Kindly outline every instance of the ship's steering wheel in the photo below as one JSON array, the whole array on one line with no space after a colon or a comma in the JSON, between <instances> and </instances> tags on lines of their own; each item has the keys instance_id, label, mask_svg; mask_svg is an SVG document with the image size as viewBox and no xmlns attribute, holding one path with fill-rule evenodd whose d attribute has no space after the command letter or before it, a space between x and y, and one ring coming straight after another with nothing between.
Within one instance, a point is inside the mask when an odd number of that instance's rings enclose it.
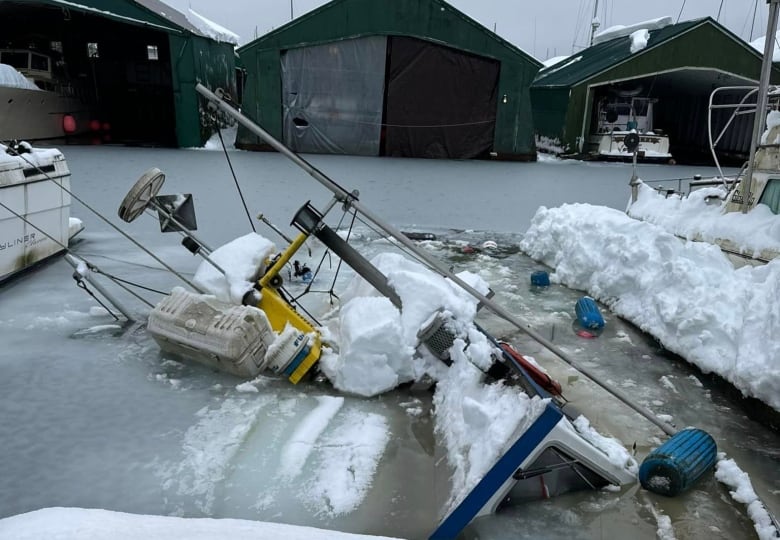
<instances>
[{"instance_id":1,"label":"ship's steering wheel","mask_svg":"<svg viewBox=\"0 0 780 540\"><path fill-rule=\"evenodd\" d=\"M121 219L129 223L135 220L149 205L152 199L158 194L165 180L165 175L159 168L151 168L144 173L127 193L119 207L118 214Z\"/></svg>"}]
</instances>

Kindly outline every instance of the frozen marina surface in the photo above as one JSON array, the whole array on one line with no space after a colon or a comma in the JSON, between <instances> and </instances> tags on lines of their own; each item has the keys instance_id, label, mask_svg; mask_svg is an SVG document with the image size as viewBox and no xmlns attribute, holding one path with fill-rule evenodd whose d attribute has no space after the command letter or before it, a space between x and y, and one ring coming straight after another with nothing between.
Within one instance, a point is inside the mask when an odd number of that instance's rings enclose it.
<instances>
[{"instance_id":1,"label":"frozen marina surface","mask_svg":"<svg viewBox=\"0 0 780 540\"><path fill-rule=\"evenodd\" d=\"M340 393L326 383L310 382L297 386L270 377L248 382L163 356L142 329L120 336L110 317L70 281L71 268L60 260L2 288L0 337L10 353L2 356L0 436L6 457L0 468L0 507L3 517L54 506L96 508L152 515L248 519L419 539L431 531L448 495L449 471L435 465L443 450L434 443L430 393L398 390L367 399ZM625 207L631 167L620 164L451 162L310 156L312 162L348 189L359 188L362 201L399 228L435 232L441 238L424 246L458 270L474 272L492 286L498 301L618 386L630 388L636 399L681 426L694 425L712 433L723 451L748 473L758 494L778 512L778 436L750 421L716 383L662 349L655 341L604 309L608 327L598 340L584 340L572 332L573 303L584 293L555 284L546 291L530 291L528 275L542 266L519 253L518 245L538 206L554 207L570 201ZM710 476L683 497L667 501L632 487L619 491L588 492L512 507L477 522L469 533L484 538L526 537L569 538L617 537L654 538L665 515L677 538L753 538L753 523L743 505L733 503L726 488ZM75 193L112 218L124 193L147 167L158 166L169 176L162 193L193 192L201 237L215 247L247 233L249 226L222 155L214 152L65 147ZM660 432L501 321L483 312L479 322L543 364L563 385L566 396L578 403L595 427L631 446L636 442L638 459L664 440ZM322 209L331 197L319 186L277 154L230 153L249 207L292 234L285 225L306 199ZM74 203L73 211L87 226L74 250L104 270L167 292L177 282L112 230ZM338 480L324 475L336 452L377 467L357 507L342 498L324 503ZM191 277L200 262L181 247L177 235L161 235L156 221L144 215L134 223L118 225ZM343 271L335 278L336 261L325 261L323 275L307 301L322 312L329 307L331 282L337 295L352 277ZM371 256L393 247L370 230L359 228L354 234L357 248ZM382 448L351 449L351 428L388 434ZM690 176L699 170L654 166L644 169L643 177ZM492 255L462 249L491 239L500 246ZM297 429L304 424L322 430L316 441ZM141 315L148 308L129 298L132 308ZM266 237L274 234L255 222ZM153 302L160 296L144 293Z\"/></svg>"}]
</instances>

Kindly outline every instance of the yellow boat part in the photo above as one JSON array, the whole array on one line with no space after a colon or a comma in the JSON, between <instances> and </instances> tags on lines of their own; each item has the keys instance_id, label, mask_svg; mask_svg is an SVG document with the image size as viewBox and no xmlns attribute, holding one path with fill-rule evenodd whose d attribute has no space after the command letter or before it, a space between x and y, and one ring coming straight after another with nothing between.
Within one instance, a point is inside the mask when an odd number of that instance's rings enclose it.
<instances>
[{"instance_id":1,"label":"yellow boat part","mask_svg":"<svg viewBox=\"0 0 780 540\"><path fill-rule=\"evenodd\" d=\"M285 374L291 366L292 372L288 374L288 378L293 384L297 384L319 359L321 354L321 337L319 332L304 318L298 313L279 295L278 291L269 285L273 279L307 239L308 235L301 232L262 277L258 282L262 295L257 307L265 313L273 330L278 333L282 332L288 323L303 333L312 336L308 351L303 358L294 358Z\"/></svg>"}]
</instances>

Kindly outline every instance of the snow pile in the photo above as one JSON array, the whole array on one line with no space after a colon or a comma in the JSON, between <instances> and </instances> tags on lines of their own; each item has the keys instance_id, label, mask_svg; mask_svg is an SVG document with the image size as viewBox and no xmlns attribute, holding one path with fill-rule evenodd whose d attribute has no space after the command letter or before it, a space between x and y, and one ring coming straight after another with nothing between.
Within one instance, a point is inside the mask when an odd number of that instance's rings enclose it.
<instances>
[{"instance_id":1,"label":"snow pile","mask_svg":"<svg viewBox=\"0 0 780 540\"><path fill-rule=\"evenodd\" d=\"M0 87L7 87L41 91L41 89L19 72L12 66L0 63Z\"/></svg>"},{"instance_id":2,"label":"snow pile","mask_svg":"<svg viewBox=\"0 0 780 540\"><path fill-rule=\"evenodd\" d=\"M747 508L748 514L753 521L759 540L776 540L778 536L778 531L766 509L754 491L748 475L731 459L725 459L725 454L719 454L719 459L716 465L715 478L730 487L730 494L735 501L745 504Z\"/></svg>"},{"instance_id":3,"label":"snow pile","mask_svg":"<svg viewBox=\"0 0 780 540\"><path fill-rule=\"evenodd\" d=\"M780 127L780 111L773 110L768 113L766 121L766 128L761 137L761 144L780 144L780 133L774 132L773 134L773 129ZM770 142L770 137L774 137Z\"/></svg>"},{"instance_id":4,"label":"snow pile","mask_svg":"<svg viewBox=\"0 0 780 540\"><path fill-rule=\"evenodd\" d=\"M224 275L207 261L202 262L198 268L192 282L222 301L240 305L245 293L252 289L255 282L264 269L266 260L275 250L274 244L269 240L256 233L249 233L222 246L211 253L209 258L225 271Z\"/></svg>"},{"instance_id":5,"label":"snow pile","mask_svg":"<svg viewBox=\"0 0 780 540\"><path fill-rule=\"evenodd\" d=\"M773 51L772 62L780 62L780 31L778 31L775 36ZM755 49L762 55L764 54L765 42L766 36L762 36L750 42L750 45Z\"/></svg>"},{"instance_id":6,"label":"snow pile","mask_svg":"<svg viewBox=\"0 0 780 540\"><path fill-rule=\"evenodd\" d=\"M494 464L504 450L511 435L526 430L544 410L547 402L536 397L532 399L517 389L498 383L487 385L482 382L482 372L471 363L467 353L463 350L465 342L458 339L454 351L453 363L444 379L439 381L434 398L436 417L435 432L443 440L447 453L447 461L452 470L450 497L445 504L445 514L458 505ZM484 338L475 333L471 336L477 339L479 348L485 348ZM473 349L473 342L467 350Z\"/></svg>"},{"instance_id":7,"label":"snow pile","mask_svg":"<svg viewBox=\"0 0 780 540\"><path fill-rule=\"evenodd\" d=\"M608 28L594 35L593 45L622 37L629 36L636 31L644 29L650 31L660 29L672 24L673 20L671 16L666 16L625 26L623 25L616 25Z\"/></svg>"},{"instance_id":8,"label":"snow pile","mask_svg":"<svg viewBox=\"0 0 780 540\"><path fill-rule=\"evenodd\" d=\"M683 241L653 224L633 219L616 210L584 204L574 204L552 209L540 207L520 247L532 257L556 268L550 279L588 293L606 304L615 313L629 320L661 341L666 348L684 357L704 371L717 373L749 396L754 396L780 411L780 340L766 338L780 333L780 260L758 267L745 267L735 270L718 248L710 243Z\"/></svg>"},{"instance_id":9,"label":"snow pile","mask_svg":"<svg viewBox=\"0 0 780 540\"><path fill-rule=\"evenodd\" d=\"M630 52L634 54L646 48L649 38L649 31L645 28L640 29L630 34Z\"/></svg>"},{"instance_id":10,"label":"snow pile","mask_svg":"<svg viewBox=\"0 0 780 540\"><path fill-rule=\"evenodd\" d=\"M238 126L237 125L220 129L219 133L215 132L201 148L196 147L195 149L212 150L222 151L225 149L230 150L235 150L235 144ZM223 147L223 141L224 143L224 149Z\"/></svg>"},{"instance_id":11,"label":"snow pile","mask_svg":"<svg viewBox=\"0 0 780 540\"><path fill-rule=\"evenodd\" d=\"M293 479L299 475L311 453L317 440L333 418L343 406L344 397L320 396L315 397L319 404L307 417L297 424L296 429L285 445L281 453L279 473L285 479Z\"/></svg>"},{"instance_id":12,"label":"snow pile","mask_svg":"<svg viewBox=\"0 0 780 540\"><path fill-rule=\"evenodd\" d=\"M304 505L312 511L330 517L346 514L356 509L363 501L374 480L379 463L390 439L390 429L386 418L379 413L368 413L354 409L344 414L338 426L329 432L318 445L319 455L319 465L313 478L305 483L302 498Z\"/></svg>"},{"instance_id":13,"label":"snow pile","mask_svg":"<svg viewBox=\"0 0 780 540\"><path fill-rule=\"evenodd\" d=\"M728 239L738 247L743 254L756 254L763 250L780 251L780 215L775 215L765 204L760 204L746 214L739 212L723 212L720 202L726 195L725 188L711 187L695 190L687 197L671 196L667 197L645 184L640 184L638 191L637 201L630 206L629 211L630 216L655 224L672 234L692 240L696 239L712 242L718 239Z\"/></svg>"},{"instance_id":14,"label":"snow pile","mask_svg":"<svg viewBox=\"0 0 780 540\"><path fill-rule=\"evenodd\" d=\"M139 515L95 509L61 508L48 508L10 517L0 520L0 537L18 540L38 540L44 538L63 540L103 540L109 538L113 540L179 540L183 538L190 540L249 540L282 538L289 540L392 540L387 537L353 534L302 526L234 519L188 518Z\"/></svg>"},{"instance_id":15,"label":"snow pile","mask_svg":"<svg viewBox=\"0 0 780 540\"><path fill-rule=\"evenodd\" d=\"M193 497L198 508L206 514L210 513L218 499L218 490L232 472L231 464L241 449L241 443L256 425L260 411L273 400L273 396L269 395L253 399L227 399L217 408L204 407L197 412L198 422L184 434L182 459L162 467L159 474L163 480L164 491Z\"/></svg>"},{"instance_id":16,"label":"snow pile","mask_svg":"<svg viewBox=\"0 0 780 540\"><path fill-rule=\"evenodd\" d=\"M399 310L361 277L356 276L341 297L343 302L336 331L340 334L340 353L324 357L320 363L323 371L337 389L364 396L372 396L391 389L401 383L419 379L427 373L436 379L444 372L444 365L419 346L418 333L429 325L437 311L449 321L454 332L465 332L476 314L476 299L448 280L397 254L382 253L370 261L386 277L401 299L403 309ZM458 276L486 295L488 285L475 274L463 273ZM489 356L479 359L480 366L489 367ZM421 355L414 354L419 348Z\"/></svg>"},{"instance_id":17,"label":"snow pile","mask_svg":"<svg viewBox=\"0 0 780 540\"><path fill-rule=\"evenodd\" d=\"M239 36L231 31L221 26L189 8L187 16L187 20L194 26L204 35L216 41L230 43L238 46L239 40Z\"/></svg>"}]
</instances>

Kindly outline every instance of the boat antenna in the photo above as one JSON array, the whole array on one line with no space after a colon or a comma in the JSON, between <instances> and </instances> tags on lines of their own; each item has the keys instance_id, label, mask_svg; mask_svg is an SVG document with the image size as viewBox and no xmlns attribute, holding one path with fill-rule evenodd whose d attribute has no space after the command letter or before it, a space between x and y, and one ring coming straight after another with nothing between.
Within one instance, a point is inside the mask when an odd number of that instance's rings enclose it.
<instances>
[{"instance_id":1,"label":"boat antenna","mask_svg":"<svg viewBox=\"0 0 780 540\"><path fill-rule=\"evenodd\" d=\"M764 48L756 107L753 128L753 135L751 139L749 159L745 177L742 201L742 213L747 213L749 209L752 190L752 180L756 150L759 144L761 135L764 129L768 96L768 91L778 20L778 10L780 6L780 0L767 0L769 4L769 14L766 33L764 41Z\"/></svg>"}]
</instances>

